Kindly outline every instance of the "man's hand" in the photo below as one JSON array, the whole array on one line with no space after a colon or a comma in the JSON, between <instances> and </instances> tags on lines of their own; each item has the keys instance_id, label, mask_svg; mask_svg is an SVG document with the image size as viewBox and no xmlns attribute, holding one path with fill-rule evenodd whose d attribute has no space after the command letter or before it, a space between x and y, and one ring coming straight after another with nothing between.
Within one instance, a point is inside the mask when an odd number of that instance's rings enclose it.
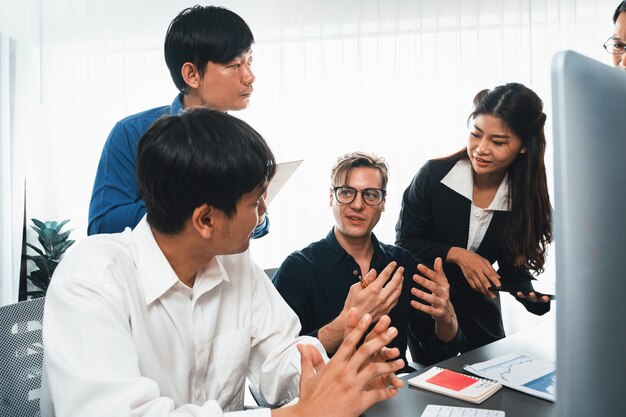
<instances>
[{"instance_id":1,"label":"man's hand","mask_svg":"<svg viewBox=\"0 0 626 417\"><path fill-rule=\"evenodd\" d=\"M449 251L447 257L447 261L458 265L471 288L490 298L496 298L496 295L487 289L491 286L500 287L500 277L488 260L473 252L459 247L452 247Z\"/></svg>"},{"instance_id":2,"label":"man's hand","mask_svg":"<svg viewBox=\"0 0 626 417\"><path fill-rule=\"evenodd\" d=\"M411 300L411 306L415 309L430 315L435 321L435 331L440 340L447 342L451 340L455 337L458 330L458 321L452 304L449 295L450 286L443 270L441 258L436 258L433 270L420 263L417 270L427 278L414 274L413 281L431 292L429 293L413 287L410 292L416 297L428 303L428 305L423 304L415 300Z\"/></svg>"},{"instance_id":3,"label":"man's hand","mask_svg":"<svg viewBox=\"0 0 626 417\"><path fill-rule=\"evenodd\" d=\"M366 276L362 278L364 284L358 283L351 286L342 311L338 317L318 331L318 338L328 353L333 354L341 343L344 337L348 321L348 313L351 308L356 308L360 314L369 314L375 323L382 316L389 313L396 305L402 291L404 268L400 267L393 273L398 263L392 261L378 276L374 269L370 270Z\"/></svg>"},{"instance_id":4,"label":"man's hand","mask_svg":"<svg viewBox=\"0 0 626 417\"><path fill-rule=\"evenodd\" d=\"M302 372L300 382L300 400L295 406L272 410L272 416L298 416L357 417L374 404L397 395L397 390L404 384L394 373L405 365L403 361L379 362L373 358L381 357L380 352L397 334L397 330L389 325L390 321L387 316L383 316L375 328L376 332L367 336L367 341L357 349L356 347L373 320L369 313L362 316L356 325L358 314L357 309L350 309L348 313L348 325L349 331L336 353L328 363L324 364L318 351L311 345L300 345Z\"/></svg>"},{"instance_id":5,"label":"man's hand","mask_svg":"<svg viewBox=\"0 0 626 417\"><path fill-rule=\"evenodd\" d=\"M345 302L343 312L347 313L350 309L354 307L362 314L370 314L374 323L383 315L387 314L395 307L402 292L403 276L404 268L400 267L392 274L398 263L392 261L378 276L375 270L371 269L362 280L364 284L359 283L352 285Z\"/></svg>"}]
</instances>

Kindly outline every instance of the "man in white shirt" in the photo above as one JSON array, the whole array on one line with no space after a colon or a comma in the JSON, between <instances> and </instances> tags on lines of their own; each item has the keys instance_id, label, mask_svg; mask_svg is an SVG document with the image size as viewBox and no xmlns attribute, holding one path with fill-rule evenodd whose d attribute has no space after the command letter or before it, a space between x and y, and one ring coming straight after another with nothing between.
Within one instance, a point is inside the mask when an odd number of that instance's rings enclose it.
<instances>
[{"instance_id":1,"label":"man in white shirt","mask_svg":"<svg viewBox=\"0 0 626 417\"><path fill-rule=\"evenodd\" d=\"M282 404L300 395L299 403L289 407L248 411L267 416L357 416L375 403L395 395L403 383L392 374L403 366L397 349L384 348L398 334L387 316L381 319L362 346L355 349L372 320L368 313L359 319L357 310L351 310L346 339L330 362L324 363L324 350L316 339L298 336L300 326L297 318L250 256L247 248L254 228L265 211L264 192L275 170L275 159L262 137L244 122L224 113L199 108L159 119L144 135L137 150L138 187L147 207L147 215L133 231L88 237L59 264L47 295L44 318L45 361L41 403L43 416L218 416L243 410L244 381L247 376L269 403Z\"/></svg>"}]
</instances>

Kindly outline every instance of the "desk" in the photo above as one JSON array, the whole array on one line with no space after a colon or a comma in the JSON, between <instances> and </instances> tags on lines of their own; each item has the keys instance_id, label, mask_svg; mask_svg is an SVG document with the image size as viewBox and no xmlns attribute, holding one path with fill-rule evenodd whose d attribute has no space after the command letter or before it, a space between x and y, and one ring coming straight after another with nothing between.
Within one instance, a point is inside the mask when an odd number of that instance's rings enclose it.
<instances>
[{"instance_id":1,"label":"desk","mask_svg":"<svg viewBox=\"0 0 626 417\"><path fill-rule=\"evenodd\" d=\"M447 396L408 386L407 380L416 375L425 371L428 367L402 378L405 382L405 386L401 389L396 397L377 404L365 412L362 416L369 417L397 417L410 416L419 417L428 404L432 404L480 408L502 410L506 412L506 417L549 417L556 416L556 404L504 387L490 398L478 405L452 398ZM555 328L554 322L546 323L447 360L437 363L441 367L464 372L462 368L464 364L482 362L517 350L540 358L554 361L556 357Z\"/></svg>"}]
</instances>

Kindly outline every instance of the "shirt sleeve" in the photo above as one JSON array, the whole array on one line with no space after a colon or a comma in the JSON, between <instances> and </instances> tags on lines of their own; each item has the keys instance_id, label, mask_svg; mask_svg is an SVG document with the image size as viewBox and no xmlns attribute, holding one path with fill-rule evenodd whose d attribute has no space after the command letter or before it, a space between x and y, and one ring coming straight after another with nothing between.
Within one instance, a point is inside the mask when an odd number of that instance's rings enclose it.
<instances>
[{"instance_id":1,"label":"shirt sleeve","mask_svg":"<svg viewBox=\"0 0 626 417\"><path fill-rule=\"evenodd\" d=\"M318 340L307 336L298 337L301 329L299 320L290 307L284 300L271 282L259 267L255 265L257 278L253 298L254 303L252 314L253 324L249 380L259 388L260 393L267 403L274 405L283 405L299 395L300 355L296 344L312 344L319 350L323 358L327 360L326 352Z\"/></svg>"},{"instance_id":2,"label":"shirt sleeve","mask_svg":"<svg viewBox=\"0 0 626 417\"><path fill-rule=\"evenodd\" d=\"M396 228L396 245L405 248L416 258L432 262L436 257L440 257L445 261L451 245L432 241L432 191L434 180L431 171L431 162L427 162L419 171L403 194L402 206Z\"/></svg>"},{"instance_id":3,"label":"shirt sleeve","mask_svg":"<svg viewBox=\"0 0 626 417\"><path fill-rule=\"evenodd\" d=\"M102 417L116 415L163 417L214 417L244 415L240 413L224 413L216 400L209 400L200 405L186 404L177 407L173 399L161 395L156 381L143 376L139 367L138 353L134 344L129 319L129 307L124 297L119 297L119 284L107 283L95 288L85 284L84 275L54 283L48 290L45 306L43 336L45 351L42 397L42 417ZM251 416L270 416L270 409L259 409L244 412ZM54 276L64 267L61 263Z\"/></svg>"},{"instance_id":4,"label":"shirt sleeve","mask_svg":"<svg viewBox=\"0 0 626 417\"><path fill-rule=\"evenodd\" d=\"M137 144L143 132L139 132L131 126L118 122L112 130L103 149L95 180L90 204L88 234L109 233L121 232L127 227L134 228L146 213L145 203L139 198L136 176L136 160Z\"/></svg>"},{"instance_id":5,"label":"shirt sleeve","mask_svg":"<svg viewBox=\"0 0 626 417\"><path fill-rule=\"evenodd\" d=\"M253 239L257 239L262 237L268 234L269 232L270 225L270 221L268 216L266 212L264 217L264 221L254 229L252 236Z\"/></svg>"}]
</instances>

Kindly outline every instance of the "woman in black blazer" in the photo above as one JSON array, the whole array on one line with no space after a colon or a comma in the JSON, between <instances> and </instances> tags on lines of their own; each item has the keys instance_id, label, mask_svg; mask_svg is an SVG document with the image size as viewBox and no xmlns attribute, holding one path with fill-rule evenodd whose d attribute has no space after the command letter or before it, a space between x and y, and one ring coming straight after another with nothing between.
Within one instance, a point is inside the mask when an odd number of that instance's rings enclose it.
<instances>
[{"instance_id":1,"label":"woman in black blazer","mask_svg":"<svg viewBox=\"0 0 626 417\"><path fill-rule=\"evenodd\" d=\"M437 256L445 260L445 272L450 283L450 297L467 340L464 352L504 337L499 295L487 288L493 286L507 288L533 314L543 314L550 309L549 299L544 296L539 297L533 292L531 272L537 274L543 271L546 255L546 246L552 241L551 208L547 187L544 159L545 145L544 126L546 118L541 99L524 85L512 83L479 92L474 99L474 110L468 119L470 131L467 148L445 158L428 161L420 170L404 193L402 208L396 227L396 244L406 249L423 262L432 264ZM498 272L492 265L497 261Z\"/></svg>"}]
</instances>

